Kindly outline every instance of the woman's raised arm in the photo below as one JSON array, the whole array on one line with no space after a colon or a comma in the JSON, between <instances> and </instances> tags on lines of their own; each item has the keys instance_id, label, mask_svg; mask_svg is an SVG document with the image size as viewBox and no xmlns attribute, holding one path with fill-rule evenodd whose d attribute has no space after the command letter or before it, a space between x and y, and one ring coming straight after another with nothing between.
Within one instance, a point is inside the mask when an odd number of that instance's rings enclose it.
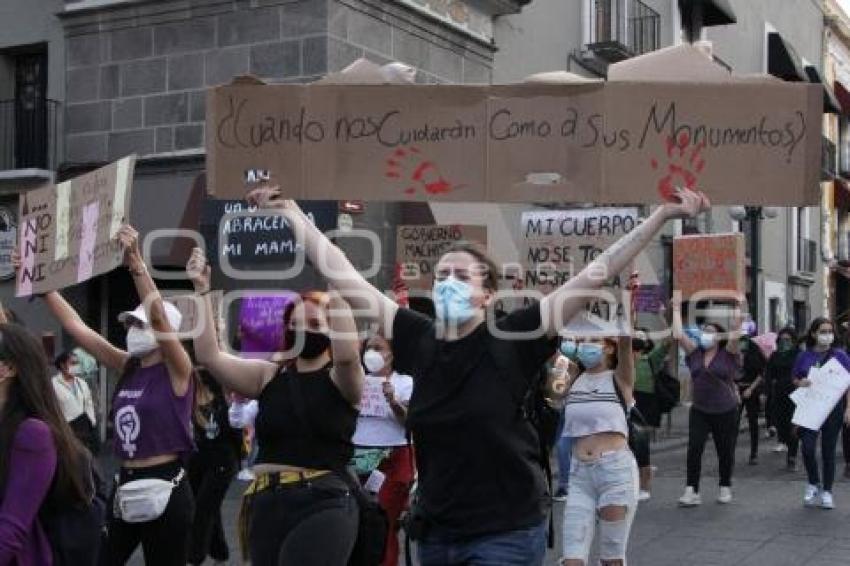
<instances>
[{"instance_id":1,"label":"woman's raised arm","mask_svg":"<svg viewBox=\"0 0 850 566\"><path fill-rule=\"evenodd\" d=\"M276 364L262 360L243 359L221 351L216 333L215 322L211 301L209 297L210 288L210 268L202 249L194 248L187 265L187 273L198 295L202 297L203 307L203 315L200 319L202 327L193 342L197 362L207 368L213 377L225 387L247 398L256 399L264 387L275 375L278 369Z\"/></svg>"},{"instance_id":2,"label":"woman's raised arm","mask_svg":"<svg viewBox=\"0 0 850 566\"><path fill-rule=\"evenodd\" d=\"M345 296L347 301L356 312L356 316L378 325L378 332L385 336L391 331L393 319L398 309L398 305L367 281L351 263L342 251L335 245L314 225L293 200L283 199L278 188L261 188L253 191L248 195L248 201L275 214L281 214L287 219L298 241L303 242L308 259L327 282Z\"/></svg>"}]
</instances>

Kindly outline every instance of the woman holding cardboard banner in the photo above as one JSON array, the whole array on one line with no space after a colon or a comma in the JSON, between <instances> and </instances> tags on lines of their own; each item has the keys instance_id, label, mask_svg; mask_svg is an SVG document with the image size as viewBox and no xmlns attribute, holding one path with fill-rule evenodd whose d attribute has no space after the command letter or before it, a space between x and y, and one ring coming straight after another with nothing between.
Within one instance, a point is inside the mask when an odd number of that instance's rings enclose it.
<instances>
[{"instance_id":1,"label":"woman holding cardboard banner","mask_svg":"<svg viewBox=\"0 0 850 566\"><path fill-rule=\"evenodd\" d=\"M734 382L740 371L741 364L739 352L739 330L731 332L727 341L725 328L716 323L703 324L696 340L688 333L683 331L680 301L674 298L671 305L673 309L673 332L686 353L693 384L693 403L690 410L687 456L687 481L685 491L678 503L685 508L701 505L700 482L702 457L709 432L714 440L719 462L719 488L718 503L727 504L732 501L731 480L734 463L734 455L738 431L740 398ZM740 329L740 322L733 322L733 328Z\"/></svg>"},{"instance_id":2,"label":"woman holding cardboard banner","mask_svg":"<svg viewBox=\"0 0 850 566\"><path fill-rule=\"evenodd\" d=\"M116 456L122 461L109 515L106 564L125 564L141 542L146 563L160 565L185 565L188 557L190 532L194 510L194 501L182 461L193 449L191 418L194 398L191 360L175 334L183 318L177 308L162 299L138 249L138 233L127 224L119 230L118 237L125 251L125 260L142 303L134 311L121 313L118 320L127 327L127 350L118 349L86 324L58 292L47 293L43 298L52 314L79 345L89 352L102 364L121 373L113 399Z\"/></svg>"},{"instance_id":3,"label":"woman holding cardboard banner","mask_svg":"<svg viewBox=\"0 0 850 566\"><path fill-rule=\"evenodd\" d=\"M422 566L457 564L542 564L546 540L546 514L550 501L541 460L541 440L526 404L530 387L538 387L544 364L555 353L557 333L593 298L588 294L602 287L610 273L621 273L669 219L695 215L709 205L703 194L681 189L678 202L663 204L638 227L608 249L577 276L535 304L499 318L486 316L498 292L498 267L475 246L461 246L444 254L437 264L432 295L437 315L436 321L400 306L369 283L341 251L316 228L292 200L283 200L275 188L252 191L248 200L287 216L314 267L340 291L363 317L377 324L379 332L391 341L396 370L414 376L414 388L407 421L413 436L419 475L417 498L408 530L418 541Z\"/></svg>"},{"instance_id":4,"label":"woman holding cardboard banner","mask_svg":"<svg viewBox=\"0 0 850 566\"><path fill-rule=\"evenodd\" d=\"M254 468L256 478L246 490L239 519L239 532L243 556L258 566L314 564L331 565L346 564L354 548L358 533L358 501L346 468L353 454L352 441L364 380L356 328L348 304L335 293L317 293L304 294L293 306L283 346L298 354L283 365L261 359L243 359L221 351L212 324L202 324L201 334L193 340L197 359L225 387L245 397L259 400L255 428L259 448ZM186 268L198 294L205 296L210 287L210 270L202 251L196 247ZM212 320L212 303L205 297L205 321Z\"/></svg>"},{"instance_id":5,"label":"woman holding cardboard banner","mask_svg":"<svg viewBox=\"0 0 850 566\"><path fill-rule=\"evenodd\" d=\"M828 416L819 430L813 430L800 426L798 431L802 447L803 459L807 474L808 484L805 489L803 502L805 506L819 506L825 509L834 509L832 490L835 474L835 454L838 437L844 422L850 423L850 407L848 403L850 389L847 395L841 399ZM842 350L835 346L834 325L831 320L821 317L813 321L806 335L806 350L800 353L797 357L792 374L795 387L807 387L811 385L809 374L812 369L821 367L831 359L835 359L850 372L850 357ZM816 454L817 436L821 436L821 454L823 462L823 483L821 487Z\"/></svg>"}]
</instances>

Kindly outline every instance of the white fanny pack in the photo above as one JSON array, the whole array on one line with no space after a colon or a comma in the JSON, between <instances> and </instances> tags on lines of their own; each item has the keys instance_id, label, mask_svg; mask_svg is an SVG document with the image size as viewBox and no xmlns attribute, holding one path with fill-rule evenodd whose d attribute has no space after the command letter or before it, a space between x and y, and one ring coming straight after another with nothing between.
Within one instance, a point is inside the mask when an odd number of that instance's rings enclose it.
<instances>
[{"instance_id":1,"label":"white fanny pack","mask_svg":"<svg viewBox=\"0 0 850 566\"><path fill-rule=\"evenodd\" d=\"M170 481L155 478L143 479L131 481L119 486L116 492L114 500L114 514L126 522L131 523L139 523L152 521L160 517L166 508L173 490L182 480L186 474L182 468L177 476Z\"/></svg>"}]
</instances>

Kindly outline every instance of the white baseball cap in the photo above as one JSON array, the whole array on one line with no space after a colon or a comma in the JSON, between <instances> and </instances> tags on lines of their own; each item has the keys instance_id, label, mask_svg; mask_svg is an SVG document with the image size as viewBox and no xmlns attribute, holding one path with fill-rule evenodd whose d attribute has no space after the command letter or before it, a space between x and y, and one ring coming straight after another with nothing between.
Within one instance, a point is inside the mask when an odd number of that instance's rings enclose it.
<instances>
[{"instance_id":1,"label":"white baseball cap","mask_svg":"<svg viewBox=\"0 0 850 566\"><path fill-rule=\"evenodd\" d=\"M162 301L169 324L174 332L179 331L182 321L182 315L178 308L173 303L166 301ZM117 317L119 322L124 323L129 319L133 319L149 326L149 321L144 306L140 304L134 310L121 312Z\"/></svg>"}]
</instances>

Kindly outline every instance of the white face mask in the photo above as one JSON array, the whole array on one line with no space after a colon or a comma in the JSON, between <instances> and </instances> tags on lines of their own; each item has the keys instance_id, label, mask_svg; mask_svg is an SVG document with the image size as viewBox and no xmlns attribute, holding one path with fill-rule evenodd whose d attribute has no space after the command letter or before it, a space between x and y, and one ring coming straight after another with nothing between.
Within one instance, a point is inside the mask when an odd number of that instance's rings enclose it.
<instances>
[{"instance_id":1,"label":"white face mask","mask_svg":"<svg viewBox=\"0 0 850 566\"><path fill-rule=\"evenodd\" d=\"M77 364L73 364L71 365L70 365L68 370L69 374L70 374L74 376L78 376L82 373L81 370L80 366Z\"/></svg>"},{"instance_id":2,"label":"white face mask","mask_svg":"<svg viewBox=\"0 0 850 566\"><path fill-rule=\"evenodd\" d=\"M128 331L126 340L128 353L132 356L142 356L156 350L159 346L152 329L143 329L133 326Z\"/></svg>"},{"instance_id":3,"label":"white face mask","mask_svg":"<svg viewBox=\"0 0 850 566\"><path fill-rule=\"evenodd\" d=\"M366 368L370 373L375 373L381 370L387 364L382 354L376 350L372 349L368 349L364 354L363 361Z\"/></svg>"},{"instance_id":4,"label":"white face mask","mask_svg":"<svg viewBox=\"0 0 850 566\"><path fill-rule=\"evenodd\" d=\"M817 342L819 346L827 347L832 345L834 341L834 333L824 333L822 334L817 334Z\"/></svg>"}]
</instances>

